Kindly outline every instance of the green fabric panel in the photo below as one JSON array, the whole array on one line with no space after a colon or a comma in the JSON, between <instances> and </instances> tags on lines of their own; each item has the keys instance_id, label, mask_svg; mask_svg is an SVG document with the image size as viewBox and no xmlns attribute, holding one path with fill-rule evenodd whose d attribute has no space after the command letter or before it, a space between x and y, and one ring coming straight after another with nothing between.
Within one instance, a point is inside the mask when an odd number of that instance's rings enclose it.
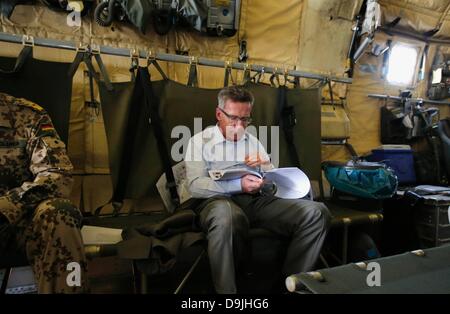
<instances>
[{"instance_id":1,"label":"green fabric panel","mask_svg":"<svg viewBox=\"0 0 450 314\"><path fill-rule=\"evenodd\" d=\"M171 133L174 127L179 126L188 126L192 136L194 135L194 118L202 118L202 129L215 124L215 109L217 102L217 95L220 89L204 89L186 86L182 84L172 81L167 81L165 88L161 96L159 109L162 120L164 124L164 130L169 149L180 139L171 137ZM189 140L189 137L183 140Z\"/></svg>"},{"instance_id":2,"label":"green fabric panel","mask_svg":"<svg viewBox=\"0 0 450 314\"><path fill-rule=\"evenodd\" d=\"M297 122L294 128L295 142L302 168L311 180L317 180L320 176L321 145L320 94L320 89L289 89L287 95L289 107L294 105ZM253 110L253 115L255 119L254 125L275 126L279 124L278 115L278 106L277 102L278 94L278 89L264 85L259 85L251 83L247 85L248 89L255 95L255 106ZM288 149L283 130L280 128L279 147L279 167L287 167L293 165ZM271 141L269 141L268 148L271 147Z\"/></svg>"},{"instance_id":3,"label":"green fabric panel","mask_svg":"<svg viewBox=\"0 0 450 314\"><path fill-rule=\"evenodd\" d=\"M114 90L110 93L103 82L99 87L109 152L109 160L112 177L113 187L117 186L121 161L122 153L124 149L132 149L132 163L126 193L127 198L136 199L146 196L157 195L156 183L163 171L158 152L156 143L151 125L148 123L149 119L149 114L143 102L138 104L141 113L137 129L136 142L140 144L133 147L128 146L126 135L128 120L134 88L134 83L129 82L125 83L113 83ZM165 85L164 81L153 82L153 87L157 95L160 95L163 90Z\"/></svg>"},{"instance_id":4,"label":"green fabric panel","mask_svg":"<svg viewBox=\"0 0 450 314\"><path fill-rule=\"evenodd\" d=\"M113 92L108 92L104 83L102 81L99 85L100 98L108 145L109 161L112 177L113 186L117 186L118 174L118 170L120 167L120 159L121 153L124 148L124 144L126 128L130 106L130 101L134 86L134 83L115 83Z\"/></svg>"},{"instance_id":5,"label":"green fabric panel","mask_svg":"<svg viewBox=\"0 0 450 314\"><path fill-rule=\"evenodd\" d=\"M279 124L277 98L278 100L278 89L263 85L249 83L245 86L251 91L255 98L254 106L252 112L252 116L254 120L253 124L259 130L259 126L267 126L267 134L268 132L266 149L267 153L271 154L272 159L276 166L276 158L279 162L278 166L281 167L289 163L285 160L289 155L287 151L283 149L287 145L281 128L278 129L279 139L273 139L272 139L270 128ZM277 146L276 142L280 142L278 147L279 156L276 156L272 148ZM261 140L261 136L257 138ZM273 143L273 140L277 141ZM260 135L259 131L258 135Z\"/></svg>"},{"instance_id":6,"label":"green fabric panel","mask_svg":"<svg viewBox=\"0 0 450 314\"><path fill-rule=\"evenodd\" d=\"M71 63L52 62L39 60L29 57L17 73L9 74L4 74L0 73L0 91L18 98L24 98L33 102L44 108L51 118L52 122L62 141L68 144L68 138L71 98L72 94L72 78L68 77L68 73ZM16 58L0 57L0 68L7 70L14 68L16 62Z\"/></svg>"},{"instance_id":7,"label":"green fabric panel","mask_svg":"<svg viewBox=\"0 0 450 314\"><path fill-rule=\"evenodd\" d=\"M144 196L148 196L159 195L156 187L156 183L164 171L157 148L157 143L155 139L153 129L149 122L149 113L145 105L143 96L142 98L141 108L143 109L140 121L138 121L137 144L133 149L133 161L131 169L131 174L129 179L129 183L127 187L127 195L134 199L138 199ZM165 88L166 82L164 81L157 81L152 83L155 94L159 97Z\"/></svg>"},{"instance_id":8,"label":"green fabric panel","mask_svg":"<svg viewBox=\"0 0 450 314\"><path fill-rule=\"evenodd\" d=\"M295 107L297 123L295 127L295 140L302 168L311 180L318 180L321 176L321 113L320 100L321 94L320 89L294 89L288 91L288 104Z\"/></svg>"}]
</instances>

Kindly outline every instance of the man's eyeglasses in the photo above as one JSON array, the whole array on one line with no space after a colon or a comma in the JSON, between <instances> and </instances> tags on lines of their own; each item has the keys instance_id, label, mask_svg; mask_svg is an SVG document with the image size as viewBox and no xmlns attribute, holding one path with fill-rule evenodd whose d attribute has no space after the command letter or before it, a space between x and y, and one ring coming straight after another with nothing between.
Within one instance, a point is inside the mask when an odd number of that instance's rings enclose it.
<instances>
[{"instance_id":1,"label":"man's eyeglasses","mask_svg":"<svg viewBox=\"0 0 450 314\"><path fill-rule=\"evenodd\" d=\"M224 111L223 109L219 108L220 111L225 114L226 117L233 122L236 123L239 121L246 125L250 124L252 122L252 118L250 117L241 117L233 115L231 115Z\"/></svg>"}]
</instances>

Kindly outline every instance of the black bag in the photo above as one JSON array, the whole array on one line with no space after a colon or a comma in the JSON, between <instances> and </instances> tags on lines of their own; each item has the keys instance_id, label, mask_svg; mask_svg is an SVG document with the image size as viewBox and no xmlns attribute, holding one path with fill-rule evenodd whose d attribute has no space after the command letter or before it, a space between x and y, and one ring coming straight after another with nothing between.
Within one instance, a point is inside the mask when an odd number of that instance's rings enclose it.
<instances>
[{"instance_id":1,"label":"black bag","mask_svg":"<svg viewBox=\"0 0 450 314\"><path fill-rule=\"evenodd\" d=\"M417 182L421 184L444 185L448 184L448 176L446 170L445 160L444 155L444 149L443 144L439 138L435 138L436 151L431 147L425 150L414 152L414 162L415 170L417 178Z\"/></svg>"}]
</instances>

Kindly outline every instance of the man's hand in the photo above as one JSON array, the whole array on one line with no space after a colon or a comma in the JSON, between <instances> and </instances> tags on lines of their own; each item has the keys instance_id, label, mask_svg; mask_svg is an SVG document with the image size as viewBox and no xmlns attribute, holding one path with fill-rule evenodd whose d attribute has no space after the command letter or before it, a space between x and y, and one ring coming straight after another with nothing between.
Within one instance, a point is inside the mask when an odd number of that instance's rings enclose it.
<instances>
[{"instance_id":1,"label":"man's hand","mask_svg":"<svg viewBox=\"0 0 450 314\"><path fill-rule=\"evenodd\" d=\"M242 177L241 180L242 191L245 193L254 194L259 192L263 186L264 184L264 180L256 176L248 174Z\"/></svg>"},{"instance_id":2,"label":"man's hand","mask_svg":"<svg viewBox=\"0 0 450 314\"><path fill-rule=\"evenodd\" d=\"M247 166L251 167L255 167L263 165L267 165L270 164L270 160L263 160L260 156L259 154L253 156L247 155L245 158L245 162Z\"/></svg>"}]
</instances>

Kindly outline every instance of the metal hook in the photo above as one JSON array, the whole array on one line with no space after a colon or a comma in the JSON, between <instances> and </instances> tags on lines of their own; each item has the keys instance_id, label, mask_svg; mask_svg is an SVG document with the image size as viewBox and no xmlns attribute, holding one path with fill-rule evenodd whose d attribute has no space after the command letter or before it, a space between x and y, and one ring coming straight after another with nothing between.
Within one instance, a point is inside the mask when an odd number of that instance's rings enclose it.
<instances>
[{"instance_id":1,"label":"metal hook","mask_svg":"<svg viewBox=\"0 0 450 314\"><path fill-rule=\"evenodd\" d=\"M76 50L77 54L79 52L87 52L88 50L88 45L86 45L80 42L78 46L77 48L76 46Z\"/></svg>"},{"instance_id":2,"label":"metal hook","mask_svg":"<svg viewBox=\"0 0 450 314\"><path fill-rule=\"evenodd\" d=\"M92 44L90 50L92 54L100 54L101 52L101 50L100 45L93 44L93 46Z\"/></svg>"},{"instance_id":3,"label":"metal hook","mask_svg":"<svg viewBox=\"0 0 450 314\"><path fill-rule=\"evenodd\" d=\"M34 38L32 36L28 35L23 35L22 39L22 43L25 47L26 46L34 47Z\"/></svg>"},{"instance_id":4,"label":"metal hook","mask_svg":"<svg viewBox=\"0 0 450 314\"><path fill-rule=\"evenodd\" d=\"M251 71L251 70L250 66L251 67L249 63L245 63L244 66L244 70L243 68L244 74Z\"/></svg>"},{"instance_id":5,"label":"metal hook","mask_svg":"<svg viewBox=\"0 0 450 314\"><path fill-rule=\"evenodd\" d=\"M153 50L150 50L148 53L147 57L147 61L150 62L156 61L156 52L155 54Z\"/></svg>"},{"instance_id":6,"label":"metal hook","mask_svg":"<svg viewBox=\"0 0 450 314\"><path fill-rule=\"evenodd\" d=\"M244 84L245 84L251 80L251 65L249 63L245 63L244 66L243 72L243 76Z\"/></svg>"},{"instance_id":7,"label":"metal hook","mask_svg":"<svg viewBox=\"0 0 450 314\"><path fill-rule=\"evenodd\" d=\"M232 84L234 85L236 84L232 74L232 62L230 60L226 60L228 61L225 61L225 71L231 80Z\"/></svg>"},{"instance_id":8,"label":"metal hook","mask_svg":"<svg viewBox=\"0 0 450 314\"><path fill-rule=\"evenodd\" d=\"M130 71L131 70L138 68L139 64L139 54L135 48L132 49L130 49L131 69L130 67Z\"/></svg>"},{"instance_id":9,"label":"metal hook","mask_svg":"<svg viewBox=\"0 0 450 314\"><path fill-rule=\"evenodd\" d=\"M147 67L149 67L151 65L156 63L156 54L153 50L149 50L147 54Z\"/></svg>"},{"instance_id":10,"label":"metal hook","mask_svg":"<svg viewBox=\"0 0 450 314\"><path fill-rule=\"evenodd\" d=\"M289 82L288 78L289 74L289 69L286 67L284 67L284 85L282 86L287 86L288 81Z\"/></svg>"},{"instance_id":11,"label":"metal hook","mask_svg":"<svg viewBox=\"0 0 450 314\"><path fill-rule=\"evenodd\" d=\"M191 56L193 57L190 57L189 62L190 65L198 65L198 60L195 56Z\"/></svg>"},{"instance_id":12,"label":"metal hook","mask_svg":"<svg viewBox=\"0 0 450 314\"><path fill-rule=\"evenodd\" d=\"M263 77L265 73L265 69L264 65L261 69L260 73L258 73L258 75L256 79L256 83L260 83L262 77Z\"/></svg>"},{"instance_id":13,"label":"metal hook","mask_svg":"<svg viewBox=\"0 0 450 314\"><path fill-rule=\"evenodd\" d=\"M130 58L134 59L138 59L139 58L139 54L137 50L135 49L137 48L132 48L134 49L130 49Z\"/></svg>"},{"instance_id":14,"label":"metal hook","mask_svg":"<svg viewBox=\"0 0 450 314\"><path fill-rule=\"evenodd\" d=\"M129 69L132 74L132 80L134 80L134 70L136 70L139 66L139 55L136 49L134 48L132 49L130 49L130 56L131 64L130 69Z\"/></svg>"},{"instance_id":15,"label":"metal hook","mask_svg":"<svg viewBox=\"0 0 450 314\"><path fill-rule=\"evenodd\" d=\"M275 86L274 79L276 79L278 86L281 86L279 78L278 71L279 70L278 67L275 67L272 76L271 74L270 80L271 84Z\"/></svg>"}]
</instances>

